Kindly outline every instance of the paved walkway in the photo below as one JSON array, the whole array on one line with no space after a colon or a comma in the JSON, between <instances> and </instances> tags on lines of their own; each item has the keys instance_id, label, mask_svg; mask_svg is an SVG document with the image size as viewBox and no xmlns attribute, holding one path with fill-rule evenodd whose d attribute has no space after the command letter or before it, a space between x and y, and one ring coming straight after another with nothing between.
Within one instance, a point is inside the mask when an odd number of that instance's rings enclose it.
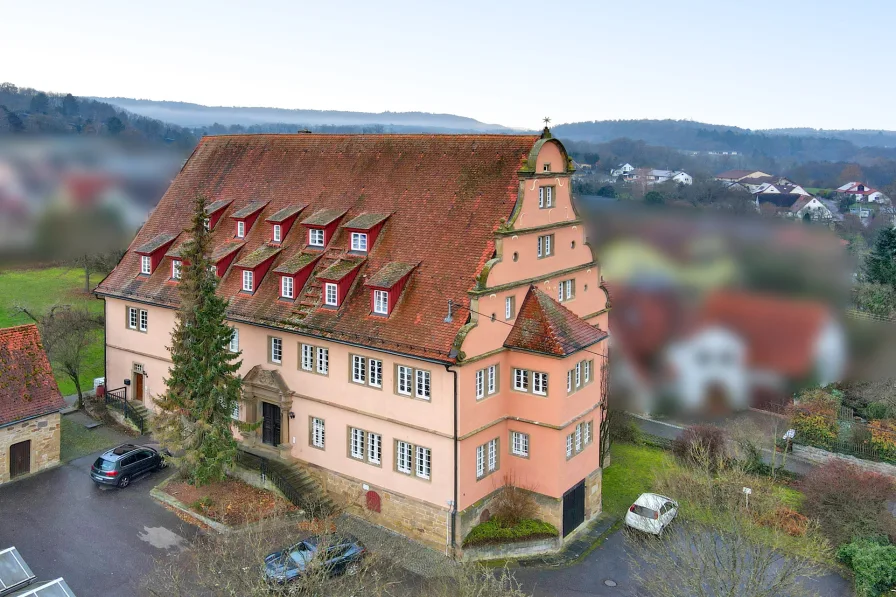
<instances>
[{"instance_id":1,"label":"paved walkway","mask_svg":"<svg viewBox=\"0 0 896 597\"><path fill-rule=\"evenodd\" d=\"M613 515L601 514L576 534L574 539L564 544L560 552L529 558L517 560L517 564L522 567L557 567L568 566L578 562L584 556L592 551L596 544L612 530L619 518Z\"/></svg>"}]
</instances>

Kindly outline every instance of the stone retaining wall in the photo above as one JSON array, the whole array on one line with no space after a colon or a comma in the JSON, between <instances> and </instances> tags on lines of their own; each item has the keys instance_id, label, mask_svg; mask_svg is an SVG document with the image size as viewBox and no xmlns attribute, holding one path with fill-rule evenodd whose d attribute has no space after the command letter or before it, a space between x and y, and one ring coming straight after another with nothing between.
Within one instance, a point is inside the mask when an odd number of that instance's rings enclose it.
<instances>
[{"instance_id":1,"label":"stone retaining wall","mask_svg":"<svg viewBox=\"0 0 896 597\"><path fill-rule=\"evenodd\" d=\"M498 559L526 557L548 553L552 553L558 551L562 543L562 538L557 538L540 539L500 544L480 545L464 548L462 557L463 561L493 560Z\"/></svg>"}]
</instances>

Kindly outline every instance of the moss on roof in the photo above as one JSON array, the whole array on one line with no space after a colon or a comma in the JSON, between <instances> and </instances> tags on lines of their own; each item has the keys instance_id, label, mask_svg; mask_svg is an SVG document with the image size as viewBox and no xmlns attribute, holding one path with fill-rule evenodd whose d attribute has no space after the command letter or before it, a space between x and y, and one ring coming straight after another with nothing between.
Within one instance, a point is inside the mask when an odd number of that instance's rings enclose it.
<instances>
[{"instance_id":1,"label":"moss on roof","mask_svg":"<svg viewBox=\"0 0 896 597\"><path fill-rule=\"evenodd\" d=\"M369 230L389 217L390 214L366 213L359 215L343 225L344 228L349 229Z\"/></svg>"},{"instance_id":2,"label":"moss on roof","mask_svg":"<svg viewBox=\"0 0 896 597\"><path fill-rule=\"evenodd\" d=\"M268 202L266 201L253 201L242 208L234 212L230 217L234 219L241 219L246 218L265 207Z\"/></svg>"},{"instance_id":3,"label":"moss on roof","mask_svg":"<svg viewBox=\"0 0 896 597\"><path fill-rule=\"evenodd\" d=\"M390 288L396 283L412 271L418 264L405 263L399 262L390 262L385 265L370 278L366 283L367 286L383 288Z\"/></svg>"},{"instance_id":4,"label":"moss on roof","mask_svg":"<svg viewBox=\"0 0 896 597\"><path fill-rule=\"evenodd\" d=\"M334 209L323 209L316 212L309 217L302 221L302 224L313 226L326 226L341 217L346 213L345 209L336 208Z\"/></svg>"},{"instance_id":5,"label":"moss on roof","mask_svg":"<svg viewBox=\"0 0 896 597\"><path fill-rule=\"evenodd\" d=\"M149 241L138 247L134 251L139 254L148 254L153 253L173 241L177 235L168 233L163 233L154 237Z\"/></svg>"},{"instance_id":6,"label":"moss on roof","mask_svg":"<svg viewBox=\"0 0 896 597\"><path fill-rule=\"evenodd\" d=\"M222 209L231 203L233 199L221 199L209 204L205 207L205 211L206 215L210 215Z\"/></svg>"},{"instance_id":7,"label":"moss on roof","mask_svg":"<svg viewBox=\"0 0 896 597\"><path fill-rule=\"evenodd\" d=\"M337 282L361 265L362 261L351 260L347 259L343 259L338 261L316 276L322 280Z\"/></svg>"},{"instance_id":8,"label":"moss on roof","mask_svg":"<svg viewBox=\"0 0 896 597\"><path fill-rule=\"evenodd\" d=\"M212 250L211 261L214 262L219 261L245 245L245 241L230 240Z\"/></svg>"},{"instance_id":9,"label":"moss on roof","mask_svg":"<svg viewBox=\"0 0 896 597\"><path fill-rule=\"evenodd\" d=\"M294 205L286 207L278 211L266 219L266 221L274 223L279 223L297 214L307 206L305 203L301 205Z\"/></svg>"},{"instance_id":10,"label":"moss on roof","mask_svg":"<svg viewBox=\"0 0 896 597\"><path fill-rule=\"evenodd\" d=\"M254 268L275 256L282 250L279 246L262 245L239 261L236 265L236 267L243 268Z\"/></svg>"},{"instance_id":11,"label":"moss on roof","mask_svg":"<svg viewBox=\"0 0 896 597\"><path fill-rule=\"evenodd\" d=\"M320 254L300 252L288 258L272 271L276 273L280 273L292 275L300 271L320 258Z\"/></svg>"}]
</instances>

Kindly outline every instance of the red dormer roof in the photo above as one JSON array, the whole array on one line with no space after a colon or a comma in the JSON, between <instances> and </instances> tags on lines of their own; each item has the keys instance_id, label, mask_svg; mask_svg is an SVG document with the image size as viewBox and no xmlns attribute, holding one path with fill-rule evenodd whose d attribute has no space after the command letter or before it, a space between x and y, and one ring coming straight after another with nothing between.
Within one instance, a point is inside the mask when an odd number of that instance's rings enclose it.
<instances>
[{"instance_id":1,"label":"red dormer roof","mask_svg":"<svg viewBox=\"0 0 896 597\"><path fill-rule=\"evenodd\" d=\"M594 344L608 337L607 333L588 323L534 286L530 286L513 326L503 346L509 348L544 354L551 356L565 357Z\"/></svg>"},{"instance_id":2,"label":"red dormer roof","mask_svg":"<svg viewBox=\"0 0 896 597\"><path fill-rule=\"evenodd\" d=\"M43 347L37 326L33 324L0 329L0 412L0 428L24 420L57 412L66 406L52 373L52 369Z\"/></svg>"}]
</instances>

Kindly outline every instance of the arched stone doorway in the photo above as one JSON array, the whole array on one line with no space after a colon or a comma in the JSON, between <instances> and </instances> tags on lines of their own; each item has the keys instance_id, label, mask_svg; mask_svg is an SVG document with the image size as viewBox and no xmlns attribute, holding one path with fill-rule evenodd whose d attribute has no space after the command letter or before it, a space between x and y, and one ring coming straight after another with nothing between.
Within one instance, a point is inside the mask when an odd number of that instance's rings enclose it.
<instances>
[{"instance_id":1,"label":"arched stone doorway","mask_svg":"<svg viewBox=\"0 0 896 597\"><path fill-rule=\"evenodd\" d=\"M290 452L290 443L289 414L292 407L292 393L277 371L264 369L258 364L243 378L242 395L246 422L251 423L262 422L257 429L243 434L247 444L258 447L273 449L283 452Z\"/></svg>"}]
</instances>

